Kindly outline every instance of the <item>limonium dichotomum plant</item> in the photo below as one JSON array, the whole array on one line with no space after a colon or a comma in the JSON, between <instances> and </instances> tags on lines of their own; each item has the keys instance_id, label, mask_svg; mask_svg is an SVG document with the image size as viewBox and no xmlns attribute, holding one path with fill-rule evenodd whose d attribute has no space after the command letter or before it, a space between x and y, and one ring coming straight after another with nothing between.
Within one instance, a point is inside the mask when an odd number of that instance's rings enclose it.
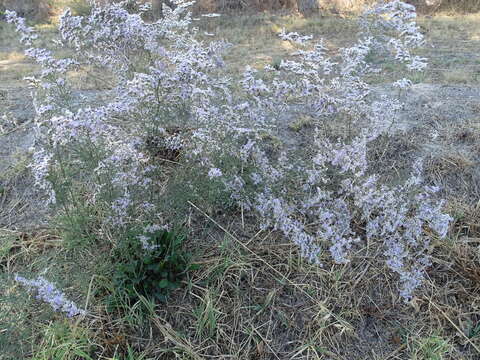
<instances>
[{"instance_id":1,"label":"limonium dichotomum plant","mask_svg":"<svg viewBox=\"0 0 480 360\"><path fill-rule=\"evenodd\" d=\"M168 222L157 206L163 200L157 178L163 164L153 161L146 145L154 137L163 148L182 153L182 167L222 186L234 204L256 215L261 227L275 229L298 245L302 256L321 266L325 248L337 264L351 262L352 249L366 242L380 249L386 265L400 277L400 295L408 301L420 285L430 261L431 236L446 237L451 218L442 212L442 201L437 200L437 189L423 182L421 158L411 166L411 175L400 185L382 184L368 162L368 152L374 140L390 135L401 103L385 96L375 97L368 79L381 76L382 68L373 65L377 56L403 64L406 73L425 70L427 60L414 54L415 49L423 45L424 39L415 22L415 8L400 1L381 2L366 10L360 20L363 30L353 45L331 53L323 41L283 30L278 36L297 47L290 60L283 60L275 68L268 66L260 72L248 66L239 80L228 76L228 66L220 56L230 45L222 41L202 42L187 9L193 2L177 1L175 10L166 8L163 19L153 22L143 21L142 16L149 6L137 4L138 13L129 13L126 9L127 1L101 6L93 4L90 16L72 16L68 9L60 18L58 47L71 49L71 58L57 59L50 50L30 48L25 52L43 66L39 76L26 79L35 87L37 138L32 166L38 185L45 190L51 203L60 203L66 209L75 205L67 176L83 185L86 199L106 209L105 223L120 229L144 216ZM100 103L74 90L67 74L84 66L108 75L110 87ZM314 129L310 137L302 139L303 149L282 134L282 122L300 115L309 117ZM13 13L7 11L7 20L16 24L25 44L32 47L36 33ZM392 84L406 91L413 83L403 77ZM265 139L275 135L280 143L274 150ZM148 237L141 241L148 250Z\"/></svg>"},{"instance_id":2,"label":"limonium dichotomum plant","mask_svg":"<svg viewBox=\"0 0 480 360\"><path fill-rule=\"evenodd\" d=\"M52 307L54 311L64 312L69 317L86 314L86 312L80 308L73 302L66 297L64 293L59 290L54 284L48 281L43 277L41 276L35 279L27 279L16 274L14 278L16 282L17 282L36 294L36 299L41 300L47 303Z\"/></svg>"}]
</instances>

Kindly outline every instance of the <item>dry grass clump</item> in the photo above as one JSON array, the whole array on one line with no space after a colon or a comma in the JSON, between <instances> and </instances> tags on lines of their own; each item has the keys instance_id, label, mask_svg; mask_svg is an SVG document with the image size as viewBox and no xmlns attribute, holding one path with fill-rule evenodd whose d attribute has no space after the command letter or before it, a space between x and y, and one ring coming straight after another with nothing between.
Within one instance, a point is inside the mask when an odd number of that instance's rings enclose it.
<instances>
[{"instance_id":1,"label":"dry grass clump","mask_svg":"<svg viewBox=\"0 0 480 360\"><path fill-rule=\"evenodd\" d=\"M366 4L370 4L374 0L250 0L197 0L194 9L195 13L217 12L226 13L250 13L270 11L286 11L300 13L307 16L323 13L358 13ZM23 16L34 21L46 21L51 14L53 9L67 5L79 14L87 11L89 7L87 0L24 0L20 1L12 0L0 0L0 12L6 8L16 11ZM480 0L410 0L405 2L415 5L420 13L431 14L438 12L471 13L480 11ZM118 0L97 0L99 3L116 1Z\"/></svg>"},{"instance_id":2,"label":"dry grass clump","mask_svg":"<svg viewBox=\"0 0 480 360\"><path fill-rule=\"evenodd\" d=\"M475 204L480 198L480 164L478 160L480 155L480 128L478 119L471 119L473 120L457 124L452 124L441 131L437 139L438 144L433 146L432 151L427 160L425 168L426 174L431 182L443 188L444 194L448 199L460 199L467 204Z\"/></svg>"},{"instance_id":3,"label":"dry grass clump","mask_svg":"<svg viewBox=\"0 0 480 360\"><path fill-rule=\"evenodd\" d=\"M474 159L470 153L463 151L453 150L450 152L443 152L429 158L425 165L426 177L436 185L441 187L444 196L451 197L461 197L466 203L471 203L480 197L480 191L478 173L478 162Z\"/></svg>"},{"instance_id":4,"label":"dry grass clump","mask_svg":"<svg viewBox=\"0 0 480 360\"><path fill-rule=\"evenodd\" d=\"M373 1L367 0L358 0L354 1L346 0L332 0L328 1L322 0L198 0L196 5L197 11L201 12L208 11L231 12L257 12L287 10L295 12L299 12L305 15L313 15L322 12L335 12L333 13L358 11L364 5Z\"/></svg>"},{"instance_id":5,"label":"dry grass clump","mask_svg":"<svg viewBox=\"0 0 480 360\"><path fill-rule=\"evenodd\" d=\"M196 5L198 9L210 11L223 11L221 12L236 10L262 11L267 10L292 9L296 6L296 0L249 0L245 1L237 0L199 0Z\"/></svg>"},{"instance_id":6,"label":"dry grass clump","mask_svg":"<svg viewBox=\"0 0 480 360\"><path fill-rule=\"evenodd\" d=\"M196 6L199 11L218 11L223 12L242 11L246 11L250 12L287 10L300 12L306 15L310 15L320 12L332 12L336 13L353 12L357 12L366 4L373 2L369 0L270 0L198 0ZM480 11L480 0L408 0L406 2L416 6L418 11L425 14L431 14L445 11L450 12L471 13Z\"/></svg>"},{"instance_id":7,"label":"dry grass clump","mask_svg":"<svg viewBox=\"0 0 480 360\"><path fill-rule=\"evenodd\" d=\"M480 0L442 0L437 10L444 11L456 12L471 13L480 11Z\"/></svg>"}]
</instances>

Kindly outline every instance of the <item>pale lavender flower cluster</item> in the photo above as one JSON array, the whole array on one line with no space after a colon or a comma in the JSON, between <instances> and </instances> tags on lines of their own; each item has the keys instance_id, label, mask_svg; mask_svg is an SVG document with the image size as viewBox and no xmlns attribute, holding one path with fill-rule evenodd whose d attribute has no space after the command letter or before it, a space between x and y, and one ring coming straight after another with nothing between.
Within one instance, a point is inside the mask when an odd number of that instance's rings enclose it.
<instances>
[{"instance_id":1,"label":"pale lavender flower cluster","mask_svg":"<svg viewBox=\"0 0 480 360\"><path fill-rule=\"evenodd\" d=\"M424 37L415 21L416 17L416 10L414 6L398 0L389 1L381 0L379 4L368 11L364 12L364 24L369 31L379 31L383 34L382 40L388 47L394 51L396 60L406 64L408 70L420 71L425 69L427 65L427 59L411 54L411 50L423 45L425 41ZM388 36L388 32L394 32L395 36ZM373 17L376 21L368 21L369 17Z\"/></svg>"},{"instance_id":2,"label":"pale lavender flower cluster","mask_svg":"<svg viewBox=\"0 0 480 360\"><path fill-rule=\"evenodd\" d=\"M262 228L274 228L299 246L302 256L315 263L321 264L322 249L327 248L335 263L348 264L352 248L361 242L370 241L382 247L387 266L400 277L402 298L409 299L420 284L429 261L430 238L424 231L428 227L442 237L446 235L451 218L442 212L442 203L435 200L434 190L423 184L419 166L413 168L411 177L403 185L389 186L380 184L376 176L371 174L368 152L373 140L390 133L401 103L385 96L375 97L365 76L377 76L382 70L371 65L370 56L390 56L411 71L424 69L427 60L411 54L411 50L423 44L424 40L415 21L415 10L411 5L395 0L381 3L366 11L362 19L365 31L356 43L330 55L324 41L309 46L314 37L281 31L280 39L293 42L297 49L290 60L282 60L277 68L266 66L267 76L250 67L246 68L238 84L217 72L218 68L225 66L220 54L230 46L223 42L203 43L197 40L187 9L191 2L178 1L176 9L165 11L165 17L154 23L143 22L141 14L130 14L122 3L93 6L91 14L79 18L66 11L60 21L61 44L74 50L73 59L55 59L50 51L32 48L26 52L44 67L40 79L30 79L37 90L35 101L38 128L37 147L32 166L38 183L55 200L55 187L47 180L50 172L67 163L91 169L77 178L92 192L90 199L102 199L111 211L104 223L120 228L148 213L156 218L163 217L156 212L161 196L155 175L159 170L146 149L146 138L158 138L161 149L184 152L183 167L205 175L205 180L220 182L238 206L257 215ZM116 81L108 99L100 104L73 96L64 77L66 71L80 65L93 66L113 76ZM313 127L310 137L304 140L310 153L300 153L278 129L278 120L299 115L311 117ZM10 12L7 19L15 24L25 39L32 39L32 30ZM411 80L401 78L392 85L405 90L411 86ZM144 248L149 249L149 236L147 232L138 238ZM275 150L265 139L269 136L279 139L280 144ZM93 159L94 164L85 165L85 158ZM180 129L172 134L167 128Z\"/></svg>"},{"instance_id":3,"label":"pale lavender flower cluster","mask_svg":"<svg viewBox=\"0 0 480 360\"><path fill-rule=\"evenodd\" d=\"M152 234L160 230L163 230L168 231L168 226L164 225L155 224L151 225L148 225L143 228L143 234L137 235L137 239L139 240L141 244L143 249L148 252L156 250L159 246L151 243L152 237L151 233Z\"/></svg>"},{"instance_id":4,"label":"pale lavender flower cluster","mask_svg":"<svg viewBox=\"0 0 480 360\"><path fill-rule=\"evenodd\" d=\"M293 32L287 33L284 27L279 34L279 35L282 40L291 41L301 44L305 43L313 38L311 35L303 36L295 32Z\"/></svg>"},{"instance_id":5,"label":"pale lavender flower cluster","mask_svg":"<svg viewBox=\"0 0 480 360\"><path fill-rule=\"evenodd\" d=\"M51 283L41 276L36 279L30 280L16 274L14 280L36 293L36 298L46 302L56 311L64 312L69 317L73 317L79 315L86 315L85 311L77 307L75 303L67 299L66 296Z\"/></svg>"},{"instance_id":6,"label":"pale lavender flower cluster","mask_svg":"<svg viewBox=\"0 0 480 360\"><path fill-rule=\"evenodd\" d=\"M6 10L5 15L7 22L12 23L16 26L16 31L20 33L21 37L21 42L26 45L30 46L34 40L38 38L38 34L36 34L33 28L27 26L24 18L17 17L16 13L12 11Z\"/></svg>"},{"instance_id":7,"label":"pale lavender flower cluster","mask_svg":"<svg viewBox=\"0 0 480 360\"><path fill-rule=\"evenodd\" d=\"M213 178L219 177L222 176L222 173L220 169L216 168L211 168L208 173L208 177L212 179Z\"/></svg>"},{"instance_id":8,"label":"pale lavender flower cluster","mask_svg":"<svg viewBox=\"0 0 480 360\"><path fill-rule=\"evenodd\" d=\"M422 70L426 64L425 59L410 55L409 50L423 44L423 38L414 22L415 8L399 1L383 2L366 13L363 19L368 29L386 29L388 34L371 32L355 45L341 50L337 58L327 57L323 41L313 46L313 50L300 50L294 53L298 60L282 61L270 82L256 78L251 69L247 68L242 86L251 94L263 98L257 104L270 102L269 110L275 108L282 112L294 112L297 108L313 110L308 114L317 125L315 140L311 145L318 153L311 159L294 158L294 150L289 155L296 166L286 166L284 161L272 159L254 148L248 160L258 167L254 174L257 191L254 207L263 220L263 226L278 230L300 246L302 255L316 263L323 247L327 243L332 257L336 263L349 263L349 249L360 241L376 241L383 246L387 266L400 275L400 295L407 300L411 298L415 289L420 285L429 262L430 235L424 232L428 227L441 237L445 236L452 218L441 211L443 203L436 200L431 188L423 184L418 167L414 163L412 176L404 185L391 187L379 184L377 178L369 174L368 151L370 143L381 135L388 135L401 104L396 100L383 96L372 102L370 87L362 78L379 73L380 69L372 68L366 60L367 56L387 47L393 48L394 60L406 63L409 70ZM324 130L332 122L332 131L346 120L347 135L342 134L333 142ZM310 39L294 33L290 36L283 31L279 37L302 45ZM300 180L303 193L291 192L291 176ZM393 84L405 90L411 85L411 81L403 79ZM355 222L365 223L366 235L354 230ZM241 199L238 188L236 198ZM295 75L288 78L285 73Z\"/></svg>"}]
</instances>

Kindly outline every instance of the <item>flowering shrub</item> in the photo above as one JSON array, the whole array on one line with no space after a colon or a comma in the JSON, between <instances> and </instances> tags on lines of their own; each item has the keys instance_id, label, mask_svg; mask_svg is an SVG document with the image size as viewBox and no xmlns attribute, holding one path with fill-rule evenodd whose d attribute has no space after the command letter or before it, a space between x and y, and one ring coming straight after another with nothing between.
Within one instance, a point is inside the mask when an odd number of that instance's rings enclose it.
<instances>
[{"instance_id":1,"label":"flowering shrub","mask_svg":"<svg viewBox=\"0 0 480 360\"><path fill-rule=\"evenodd\" d=\"M405 66L406 72L423 71L427 60L412 54L425 41L415 23L415 8L398 0L380 3L361 16L364 32L355 44L330 55L323 40L311 45L312 37L282 31L279 36L297 47L293 60L283 60L274 68L268 65L262 74L248 66L239 82L221 75L225 65L220 54L229 47L225 42L201 43L186 9L193 3L178 0L176 9L164 12L165 17L154 23L143 22L142 13L148 10L148 5L138 5L140 13L129 13L125 8L131 1L92 8L91 15L73 17L68 9L61 18L59 46L72 49L72 59L56 59L49 50L30 48L25 53L42 65L44 69L38 78L28 79L36 89L37 141L32 166L38 185L48 193L48 200L69 212L81 200L103 208L102 223L113 231L123 231L137 221L168 222L161 210L166 171L175 172L168 163L179 163L196 178L201 173L204 180L219 183L235 205L258 216L262 228L277 229L297 244L305 258L320 265L323 248L327 247L335 263L348 263L351 248L362 242L374 243L383 249L386 265L400 277L400 295L408 300L420 284L429 261L430 232L445 237L451 218L441 211L442 203L435 200L436 189L422 183L421 160L412 165L412 175L400 186L381 184L367 162L370 145L381 135L388 135L401 103L388 97L374 98L367 80L380 74L382 70L371 65L376 57L389 57ZM108 101L99 105L78 94L69 85L67 73L83 66L95 67L113 79ZM284 114L310 116L315 129L310 138L303 139L308 153L287 141L276 119L284 118ZM8 21L15 23L24 43L30 46L36 35L14 13L7 13ZM407 78L393 83L403 90L412 84ZM280 144L274 148L265 139L269 136L280 138ZM186 178L189 188L195 193L195 185Z\"/></svg>"}]
</instances>

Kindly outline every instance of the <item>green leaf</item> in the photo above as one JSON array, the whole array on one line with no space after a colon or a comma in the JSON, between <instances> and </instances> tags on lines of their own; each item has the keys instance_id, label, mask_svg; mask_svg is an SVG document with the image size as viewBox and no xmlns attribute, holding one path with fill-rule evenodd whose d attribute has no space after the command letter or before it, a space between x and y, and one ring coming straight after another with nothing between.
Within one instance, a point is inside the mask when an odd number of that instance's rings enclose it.
<instances>
[{"instance_id":1,"label":"green leaf","mask_svg":"<svg viewBox=\"0 0 480 360\"><path fill-rule=\"evenodd\" d=\"M178 282L170 282L169 288L172 290L179 288L181 284Z\"/></svg>"},{"instance_id":2,"label":"green leaf","mask_svg":"<svg viewBox=\"0 0 480 360\"><path fill-rule=\"evenodd\" d=\"M158 284L159 287L162 288L167 288L169 286L170 282L166 279L162 279Z\"/></svg>"},{"instance_id":3,"label":"green leaf","mask_svg":"<svg viewBox=\"0 0 480 360\"><path fill-rule=\"evenodd\" d=\"M74 354L81 357L83 359L88 360L92 360L92 359L88 354L83 351L79 349L74 349Z\"/></svg>"},{"instance_id":4,"label":"green leaf","mask_svg":"<svg viewBox=\"0 0 480 360\"><path fill-rule=\"evenodd\" d=\"M194 271L200 269L201 267L201 265L199 264L190 264L188 268L188 270Z\"/></svg>"},{"instance_id":5,"label":"green leaf","mask_svg":"<svg viewBox=\"0 0 480 360\"><path fill-rule=\"evenodd\" d=\"M147 266L146 269L153 272L156 272L160 269L159 268L158 264L151 264Z\"/></svg>"}]
</instances>

